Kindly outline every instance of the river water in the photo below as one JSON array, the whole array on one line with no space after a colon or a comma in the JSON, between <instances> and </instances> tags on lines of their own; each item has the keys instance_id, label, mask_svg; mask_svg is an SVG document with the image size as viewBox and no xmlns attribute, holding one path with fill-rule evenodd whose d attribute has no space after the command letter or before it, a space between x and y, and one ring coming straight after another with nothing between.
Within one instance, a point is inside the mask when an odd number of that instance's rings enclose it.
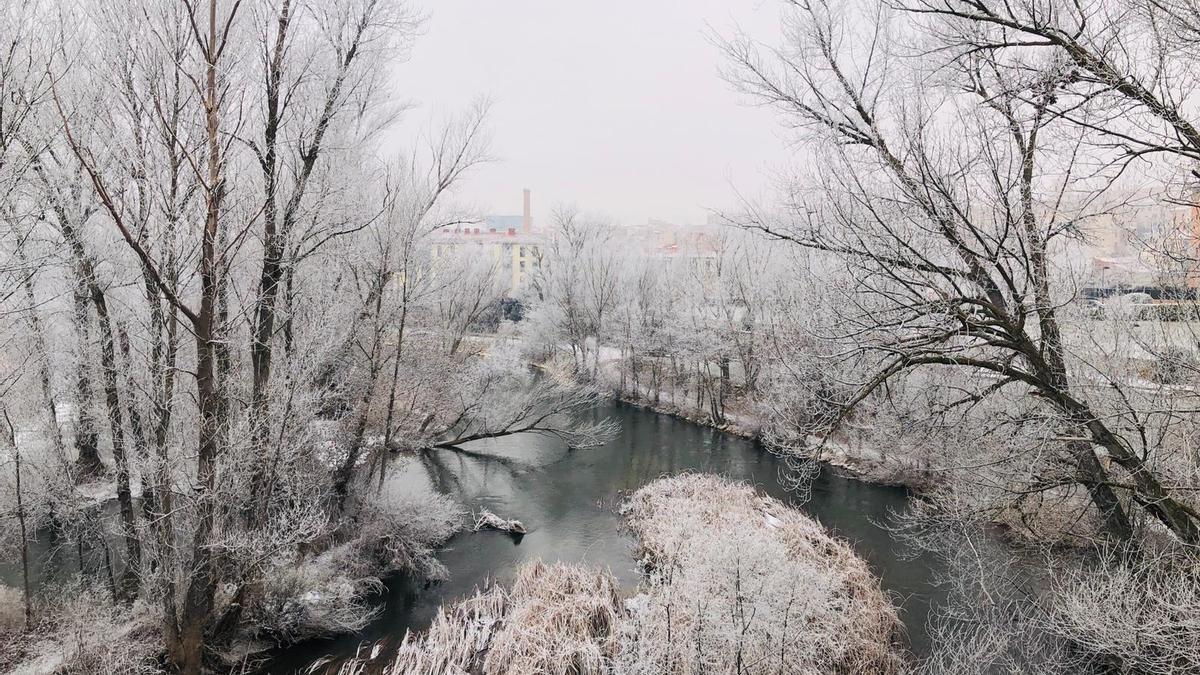
<instances>
[{"instance_id":1,"label":"river water","mask_svg":"<svg viewBox=\"0 0 1200 675\"><path fill-rule=\"evenodd\" d=\"M468 594L491 578L507 584L521 564L535 557L608 567L626 589L633 589L639 581L631 537L624 533L615 506L630 492L660 476L689 471L713 472L752 483L768 494L796 505L851 543L868 560L900 607L912 651L920 656L928 651L926 620L939 595L933 583L932 561L914 556L882 526L906 506L909 496L905 489L870 484L821 471L807 501L801 502L779 482L783 463L755 442L621 403L605 403L593 413L620 421L621 435L602 447L572 451L550 438L531 436L512 437L471 444L465 451L435 450L401 468L400 485L406 490L438 490L456 497L468 511L486 508L503 517L522 520L530 532L519 539L500 532L461 533L453 538L439 556L450 572L449 581L427 587L402 578L389 581L381 616L362 633L298 645L277 653L263 673L294 674L321 657L345 658L363 645L379 641L394 645L407 631L427 628L439 606Z\"/></svg>"}]
</instances>

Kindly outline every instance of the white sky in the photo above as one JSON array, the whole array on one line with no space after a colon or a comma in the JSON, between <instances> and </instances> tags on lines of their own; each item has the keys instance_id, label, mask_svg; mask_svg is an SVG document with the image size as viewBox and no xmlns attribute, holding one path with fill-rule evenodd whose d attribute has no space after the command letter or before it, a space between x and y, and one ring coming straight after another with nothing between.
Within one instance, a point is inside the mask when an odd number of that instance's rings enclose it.
<instances>
[{"instance_id":1,"label":"white sky","mask_svg":"<svg viewBox=\"0 0 1200 675\"><path fill-rule=\"evenodd\" d=\"M704 222L708 209L732 206L735 191L760 194L788 154L774 113L750 106L718 76L722 56L709 39L712 28L726 35L736 25L774 43L778 32L778 4L772 0L424 0L431 20L397 75L399 95L420 105L409 118L423 120L452 115L483 94L493 101L491 124L495 161L472 176L462 195L487 213L520 213L522 187L533 189L535 219L544 224L552 206L563 202L631 225L652 217L684 222Z\"/></svg>"}]
</instances>

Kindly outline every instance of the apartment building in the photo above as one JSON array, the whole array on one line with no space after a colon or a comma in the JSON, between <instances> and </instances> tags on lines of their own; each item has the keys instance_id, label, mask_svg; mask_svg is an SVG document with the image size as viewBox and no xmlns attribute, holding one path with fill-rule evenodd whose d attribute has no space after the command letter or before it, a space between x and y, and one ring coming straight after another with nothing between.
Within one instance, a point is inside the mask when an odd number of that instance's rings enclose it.
<instances>
[{"instance_id":1,"label":"apartment building","mask_svg":"<svg viewBox=\"0 0 1200 675\"><path fill-rule=\"evenodd\" d=\"M544 232L534 228L531 210L531 190L525 189L523 195L523 213L519 215L492 215L484 217L480 223L445 228L434 234L431 243L431 257L435 260L458 256L473 260L487 259L497 265L507 280L510 297L515 295L528 284L532 275L541 265L545 247Z\"/></svg>"}]
</instances>

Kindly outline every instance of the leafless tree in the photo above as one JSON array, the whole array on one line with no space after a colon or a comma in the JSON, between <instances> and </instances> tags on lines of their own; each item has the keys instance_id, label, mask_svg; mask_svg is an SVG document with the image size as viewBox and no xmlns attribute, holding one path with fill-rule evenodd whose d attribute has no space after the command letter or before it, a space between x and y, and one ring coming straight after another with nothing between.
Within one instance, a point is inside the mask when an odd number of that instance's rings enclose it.
<instances>
[{"instance_id":1,"label":"leafless tree","mask_svg":"<svg viewBox=\"0 0 1200 675\"><path fill-rule=\"evenodd\" d=\"M1156 461L1134 452L1122 429L1073 379L1060 325L1060 306L1072 298L1054 294L1052 260L1059 242L1083 219L1102 210L1106 175L1090 176L1081 165L1087 126L1068 122L1055 112L1058 93L1074 75L1061 59L1046 59L1036 71L1011 70L993 53L982 51L955 61L922 86L914 84L926 73L898 56L900 22L885 5L838 7L822 2L793 2L787 27L788 45L768 53L744 38L725 43L733 66L728 76L745 92L780 109L792 126L822 141L816 189L795 191L790 223L750 218L747 227L838 258L860 279L849 301L857 304L844 326L859 358L870 359L874 369L843 405L848 410L890 381L914 369L932 367L963 368L988 374L955 405L971 405L1012 387L1037 395L1059 415L1062 459L1073 470L1045 487L1075 483L1085 488L1112 538L1127 540L1135 534L1129 511L1142 507L1185 544L1200 542L1197 512L1171 476L1162 473ZM847 16L861 9L869 20L855 28ZM908 83L911 96L890 94L901 81Z\"/></svg>"},{"instance_id":2,"label":"leafless tree","mask_svg":"<svg viewBox=\"0 0 1200 675\"><path fill-rule=\"evenodd\" d=\"M299 260L288 259L297 222L313 206L306 201L314 172L328 153L328 138L343 143L377 128L379 121L369 118L388 102L378 68L395 56L389 52L404 49L419 23L419 16L402 4L365 0L315 4L282 0L262 8L261 63L264 83L262 139L249 142L263 174L263 246L261 272L255 304L250 354L253 372L250 409L251 443L261 457L253 483L254 492L260 496L254 511L259 519L265 517L266 458L271 457L268 406L279 296L285 274L294 274ZM336 230L321 234L336 235Z\"/></svg>"}]
</instances>

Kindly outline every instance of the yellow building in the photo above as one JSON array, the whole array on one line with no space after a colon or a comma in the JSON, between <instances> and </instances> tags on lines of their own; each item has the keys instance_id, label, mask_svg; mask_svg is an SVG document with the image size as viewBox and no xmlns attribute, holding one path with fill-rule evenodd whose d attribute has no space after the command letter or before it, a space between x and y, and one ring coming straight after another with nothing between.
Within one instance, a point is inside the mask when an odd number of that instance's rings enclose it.
<instances>
[{"instance_id":1,"label":"yellow building","mask_svg":"<svg viewBox=\"0 0 1200 675\"><path fill-rule=\"evenodd\" d=\"M543 235L533 229L531 211L531 194L529 190L524 190L524 213L520 216L487 216L479 225L465 225L443 229L433 235L431 242L431 258L435 260L456 257L466 260L490 259L508 279L508 295L513 298L523 287L527 286L534 271L540 268L545 248Z\"/></svg>"}]
</instances>

